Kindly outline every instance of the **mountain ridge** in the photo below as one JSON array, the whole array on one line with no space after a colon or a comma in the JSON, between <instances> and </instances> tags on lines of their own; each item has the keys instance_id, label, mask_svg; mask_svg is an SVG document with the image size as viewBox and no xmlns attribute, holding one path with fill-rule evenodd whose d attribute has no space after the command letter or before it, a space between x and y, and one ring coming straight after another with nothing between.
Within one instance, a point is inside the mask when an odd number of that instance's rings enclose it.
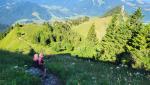
<instances>
[{"instance_id":1,"label":"mountain ridge","mask_svg":"<svg viewBox=\"0 0 150 85\"><path fill-rule=\"evenodd\" d=\"M145 7L148 5L146 3L146 6L142 5L137 5L140 4L136 1L122 0L112 0L110 3L110 0L71 0L32 0L23 0L25 1L19 0L5 0L1 1L0 2L0 24L3 24L10 25L16 22L17 21L21 21L22 23L31 22L40 22L49 21L55 19L67 19L71 17L80 16L101 16L103 15L111 9L117 6L124 5L125 11L129 14L131 14L137 7L134 6ZM149 18L150 13L147 8L144 8L143 9L143 14L145 15L144 22L149 22L150 20L150 16ZM147 9L147 11L145 10L146 9Z\"/></svg>"}]
</instances>

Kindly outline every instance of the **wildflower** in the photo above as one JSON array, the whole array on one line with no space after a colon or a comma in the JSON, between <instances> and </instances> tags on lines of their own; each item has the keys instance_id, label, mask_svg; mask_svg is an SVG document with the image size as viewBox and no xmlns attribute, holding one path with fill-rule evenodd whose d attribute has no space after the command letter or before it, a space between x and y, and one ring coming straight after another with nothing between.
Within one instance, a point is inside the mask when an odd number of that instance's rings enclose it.
<instances>
[{"instance_id":1,"label":"wildflower","mask_svg":"<svg viewBox=\"0 0 150 85\"><path fill-rule=\"evenodd\" d=\"M136 75L139 75L141 73L137 72L136 71Z\"/></svg>"},{"instance_id":2,"label":"wildflower","mask_svg":"<svg viewBox=\"0 0 150 85\"><path fill-rule=\"evenodd\" d=\"M72 64L73 65L75 65L74 61Z\"/></svg>"},{"instance_id":3,"label":"wildflower","mask_svg":"<svg viewBox=\"0 0 150 85\"><path fill-rule=\"evenodd\" d=\"M113 67L110 67L110 69L113 69Z\"/></svg>"},{"instance_id":4,"label":"wildflower","mask_svg":"<svg viewBox=\"0 0 150 85\"><path fill-rule=\"evenodd\" d=\"M132 76L131 72L130 74L129 72L129 76Z\"/></svg>"},{"instance_id":5,"label":"wildflower","mask_svg":"<svg viewBox=\"0 0 150 85\"><path fill-rule=\"evenodd\" d=\"M97 78L93 77L92 77L93 80Z\"/></svg>"},{"instance_id":6,"label":"wildflower","mask_svg":"<svg viewBox=\"0 0 150 85\"><path fill-rule=\"evenodd\" d=\"M117 66L116 69L117 69L121 68Z\"/></svg>"},{"instance_id":7,"label":"wildflower","mask_svg":"<svg viewBox=\"0 0 150 85\"><path fill-rule=\"evenodd\" d=\"M19 66L14 66L15 69L19 68L17 67Z\"/></svg>"},{"instance_id":8,"label":"wildflower","mask_svg":"<svg viewBox=\"0 0 150 85\"><path fill-rule=\"evenodd\" d=\"M24 65L24 67L27 67L29 65Z\"/></svg>"}]
</instances>

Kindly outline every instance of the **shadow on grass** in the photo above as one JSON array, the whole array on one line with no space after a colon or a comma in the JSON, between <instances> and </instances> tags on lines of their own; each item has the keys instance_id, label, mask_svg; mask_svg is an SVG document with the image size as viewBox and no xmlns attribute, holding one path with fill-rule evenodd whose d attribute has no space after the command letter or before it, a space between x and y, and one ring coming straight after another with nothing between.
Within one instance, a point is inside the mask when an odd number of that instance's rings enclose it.
<instances>
[{"instance_id":1,"label":"shadow on grass","mask_svg":"<svg viewBox=\"0 0 150 85\"><path fill-rule=\"evenodd\" d=\"M23 54L19 52L10 52L8 51L0 50L0 85L41 85L40 79L25 72L26 69L29 68L32 64L32 57L28 55Z\"/></svg>"},{"instance_id":2,"label":"shadow on grass","mask_svg":"<svg viewBox=\"0 0 150 85\"><path fill-rule=\"evenodd\" d=\"M58 59L60 56L60 58L63 57L62 59L64 59L64 62L67 62L71 60L72 62L71 58L72 60L72 58L78 60L82 62L89 62L99 64L101 64L113 66L117 68L118 67L124 68L132 72L139 72L141 74L146 75L150 75L150 71L145 71L147 70L137 68L137 69L130 67L132 66L127 66L126 64L126 66L120 63L121 64L119 64L115 62L110 62L104 61L96 60L93 58L89 58L77 56L73 56L69 53L64 53L66 54L61 54L49 55L45 55L47 56L46 59L50 59L56 57L55 59ZM57 63L57 60L56 61Z\"/></svg>"},{"instance_id":3,"label":"shadow on grass","mask_svg":"<svg viewBox=\"0 0 150 85\"><path fill-rule=\"evenodd\" d=\"M138 84L139 82L148 82L149 80L145 77L142 75L149 75L150 73L142 70L136 70L131 68L127 68L116 65L115 63L98 61L90 58L82 58L78 56L71 56L71 54L56 54L54 55L46 55L45 59L46 65L46 69L47 67L49 71L53 73L60 77L62 81L62 84L74 85L81 84L81 85L84 84L88 85L90 84L94 84L93 77L97 82L97 84L104 84L102 83L111 84L119 84L119 81L116 80L121 77L122 80L120 81L127 82L129 81L124 80L122 79L132 80L133 82L128 82L134 84ZM32 55L24 54L23 54L20 52L12 52L1 50L0 51L0 76L1 74L0 81L0 85L41 85L40 79L31 75L27 74L24 70L32 66ZM135 72L139 74L136 76ZM111 82L110 80L114 81L116 82ZM106 76L105 78L102 76ZM141 84L143 84L143 83L139 83ZM132 75L134 76L129 76ZM119 66L119 70L118 68Z\"/></svg>"}]
</instances>

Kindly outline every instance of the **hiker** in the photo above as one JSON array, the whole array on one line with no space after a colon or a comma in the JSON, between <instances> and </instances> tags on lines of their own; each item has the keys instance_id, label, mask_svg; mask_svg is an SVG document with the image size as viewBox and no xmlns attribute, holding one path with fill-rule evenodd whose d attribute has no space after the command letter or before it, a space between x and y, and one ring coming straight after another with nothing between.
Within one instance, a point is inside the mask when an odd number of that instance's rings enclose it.
<instances>
[{"instance_id":1,"label":"hiker","mask_svg":"<svg viewBox=\"0 0 150 85\"><path fill-rule=\"evenodd\" d=\"M39 55L38 62L39 68L42 72L43 77L46 77L46 68L44 66L44 57L43 53L40 53Z\"/></svg>"},{"instance_id":2,"label":"hiker","mask_svg":"<svg viewBox=\"0 0 150 85\"><path fill-rule=\"evenodd\" d=\"M34 54L33 61L33 67L37 68L38 66L38 54Z\"/></svg>"}]
</instances>

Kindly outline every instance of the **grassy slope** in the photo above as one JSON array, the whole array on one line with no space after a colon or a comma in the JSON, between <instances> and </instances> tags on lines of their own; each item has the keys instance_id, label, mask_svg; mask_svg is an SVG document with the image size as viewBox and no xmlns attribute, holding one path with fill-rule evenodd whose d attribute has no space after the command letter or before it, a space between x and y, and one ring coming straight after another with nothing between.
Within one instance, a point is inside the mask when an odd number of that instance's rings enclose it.
<instances>
[{"instance_id":1,"label":"grassy slope","mask_svg":"<svg viewBox=\"0 0 150 85\"><path fill-rule=\"evenodd\" d=\"M1 51L0 49L0 85L41 85L40 79L34 76L30 75L25 72L25 69L29 67L32 63L31 58L30 56L24 55L17 53L13 53L6 51Z\"/></svg>"},{"instance_id":2,"label":"grassy slope","mask_svg":"<svg viewBox=\"0 0 150 85\"><path fill-rule=\"evenodd\" d=\"M0 48L3 49L14 51L21 48L24 49L25 47L29 47L27 45L20 41L17 37L16 33L16 29L14 29L1 41L0 46Z\"/></svg>"},{"instance_id":3,"label":"grassy slope","mask_svg":"<svg viewBox=\"0 0 150 85\"><path fill-rule=\"evenodd\" d=\"M149 75L145 76L135 71L129 70L126 68L117 67L111 64L109 64L98 62L94 62L73 58L60 55L56 55L58 56L50 58L46 62L47 68L53 72L59 75L64 82L69 85L78 85L76 84L85 85L100 85L98 84L107 85L111 85L109 84L116 85L130 85L128 84L135 85L149 85L150 81L147 77L149 77ZM0 66L1 70L0 71L0 75L2 75L3 81L0 81L0 85L2 82L2 85L7 83L11 85L16 83L16 85L28 85L29 83L33 85L33 83L38 83L36 78L24 73L24 70L19 70L19 74L15 69L9 69L14 66L19 65L19 68L24 69L25 64L29 65L32 63L28 59L20 57L20 56L24 56L26 55L10 54L7 52L2 52L0 56ZM51 52L50 48L35 44L32 44L30 38L38 31L43 30L41 29L45 27L42 25L32 24L28 24L22 27L21 27L19 31L26 34L21 38L23 39L18 39L16 34L18 30L15 28L8 34L6 38L3 39L0 43L0 48L2 49L6 49L12 51L17 51L17 49L20 51L27 51L30 49L29 44L37 50L43 48L45 49L47 53ZM111 17L106 17L108 18L101 18L103 19L97 18L92 18L91 20L73 28L73 30L77 31L78 32L85 37L86 37L88 30L91 26L95 22L97 35L100 36L99 39L105 34L105 31L108 23ZM10 62L10 61L15 61L11 63ZM25 82L23 81L26 80Z\"/></svg>"},{"instance_id":4,"label":"grassy slope","mask_svg":"<svg viewBox=\"0 0 150 85\"><path fill-rule=\"evenodd\" d=\"M111 17L107 17L103 18L94 17L87 22L83 23L78 26L74 26L72 29L79 33L84 37L86 37L89 30L93 23L94 24L95 24L97 36L99 39L100 41L105 34L106 33L106 29L111 19Z\"/></svg>"},{"instance_id":5,"label":"grassy slope","mask_svg":"<svg viewBox=\"0 0 150 85\"><path fill-rule=\"evenodd\" d=\"M44 51L47 53L50 51L48 47L45 46L45 47L38 44L33 44L32 42L32 38L35 33L42 30L44 27L43 25L33 24L28 24L24 25L25 26L19 28L19 31L18 28L14 28L3 40L1 40L0 44L0 48L4 50L7 50L15 52L16 51L20 51L18 52L23 51L24 53L28 53L30 49L30 47L34 48L35 50L39 52L40 50L40 49L44 48ZM17 32L25 33L25 35L24 35L20 38L17 37Z\"/></svg>"},{"instance_id":6,"label":"grassy slope","mask_svg":"<svg viewBox=\"0 0 150 85\"><path fill-rule=\"evenodd\" d=\"M56 53L53 51L48 47L37 44L33 44L32 41L32 39L33 35L39 31L44 30L42 29L46 27L44 25L36 24L27 24L22 27L19 27L19 30L16 26L1 42L0 40L0 49L12 51L14 52L18 51L22 51L24 53L28 53L30 49L30 46L36 50L34 51L40 52L38 51L44 50L44 51L46 54L51 53ZM80 34L84 36L82 37L86 37L87 34L89 29L93 23L95 23L97 36L100 39L104 36L106 32L106 28L111 18L111 17L102 18L94 17L90 19L90 21L84 23L79 25L80 26L75 26L71 28L79 33ZM25 33L25 35L24 35L20 38L17 37L17 32Z\"/></svg>"},{"instance_id":7,"label":"grassy slope","mask_svg":"<svg viewBox=\"0 0 150 85\"><path fill-rule=\"evenodd\" d=\"M48 69L55 73L59 75L62 80L67 84L65 85L149 85L150 83L150 74L144 74L144 72L141 72L137 71L124 67L120 66L116 66L112 64L108 63L98 62L94 62L90 60L85 60L72 57L71 57L68 55L55 55L55 58L54 56L50 58L46 61L46 66L47 64Z\"/></svg>"}]
</instances>

